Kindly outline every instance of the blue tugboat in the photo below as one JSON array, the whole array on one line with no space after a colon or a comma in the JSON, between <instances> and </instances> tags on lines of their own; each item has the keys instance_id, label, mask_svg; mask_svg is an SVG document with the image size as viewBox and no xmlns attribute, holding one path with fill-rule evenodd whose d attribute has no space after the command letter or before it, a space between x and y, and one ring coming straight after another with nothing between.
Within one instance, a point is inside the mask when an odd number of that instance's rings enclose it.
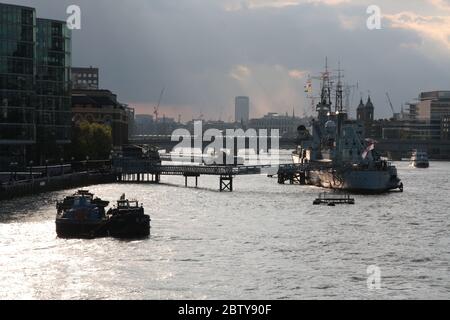
<instances>
[{"instance_id":1,"label":"blue tugboat","mask_svg":"<svg viewBox=\"0 0 450 320\"><path fill-rule=\"evenodd\" d=\"M108 236L108 218L105 213L105 209L109 203L98 198L94 198L94 195L85 190L80 190L72 196L67 197L61 202L57 202L56 231L59 238L91 238L104 237Z\"/></svg>"},{"instance_id":2,"label":"blue tugboat","mask_svg":"<svg viewBox=\"0 0 450 320\"><path fill-rule=\"evenodd\" d=\"M108 211L109 222L108 231L110 236L117 238L139 238L148 237L150 234L150 216L144 214L144 208L137 203L139 202L126 199L125 194L117 202L117 207L113 208Z\"/></svg>"}]
</instances>

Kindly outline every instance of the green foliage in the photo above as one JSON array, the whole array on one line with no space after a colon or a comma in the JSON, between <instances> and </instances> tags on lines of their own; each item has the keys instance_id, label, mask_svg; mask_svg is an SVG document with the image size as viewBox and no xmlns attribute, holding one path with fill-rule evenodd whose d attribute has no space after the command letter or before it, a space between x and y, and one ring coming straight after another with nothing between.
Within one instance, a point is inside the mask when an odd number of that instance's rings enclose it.
<instances>
[{"instance_id":1,"label":"green foliage","mask_svg":"<svg viewBox=\"0 0 450 320\"><path fill-rule=\"evenodd\" d=\"M90 123L85 121L74 127L72 141L71 152L73 157L80 160L85 159L87 155L91 160L104 160L109 158L112 147L112 132L111 127L102 124L94 123Z\"/></svg>"}]
</instances>

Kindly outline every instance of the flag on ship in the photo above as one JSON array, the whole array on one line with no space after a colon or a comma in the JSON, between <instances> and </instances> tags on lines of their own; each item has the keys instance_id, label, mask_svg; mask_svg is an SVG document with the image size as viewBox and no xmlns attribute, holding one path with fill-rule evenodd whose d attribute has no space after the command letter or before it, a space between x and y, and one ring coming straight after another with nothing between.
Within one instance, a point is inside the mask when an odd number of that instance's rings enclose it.
<instances>
[{"instance_id":1,"label":"flag on ship","mask_svg":"<svg viewBox=\"0 0 450 320\"><path fill-rule=\"evenodd\" d=\"M305 93L312 94L312 82L310 78L309 78L305 86Z\"/></svg>"},{"instance_id":2,"label":"flag on ship","mask_svg":"<svg viewBox=\"0 0 450 320\"><path fill-rule=\"evenodd\" d=\"M378 142L372 139L366 139L366 140L369 144L367 148L366 148L362 154L362 158L365 159L366 159L369 153L375 149L375 144Z\"/></svg>"}]
</instances>

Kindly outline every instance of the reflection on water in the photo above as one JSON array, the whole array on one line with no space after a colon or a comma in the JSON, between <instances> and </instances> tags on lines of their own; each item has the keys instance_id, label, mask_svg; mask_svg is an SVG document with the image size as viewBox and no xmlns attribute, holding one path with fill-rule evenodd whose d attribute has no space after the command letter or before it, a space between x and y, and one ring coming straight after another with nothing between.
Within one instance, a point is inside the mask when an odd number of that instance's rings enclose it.
<instances>
[{"instance_id":1,"label":"reflection on water","mask_svg":"<svg viewBox=\"0 0 450 320\"><path fill-rule=\"evenodd\" d=\"M0 298L5 299L178 299L246 299L359 298L368 299L391 298L449 298L450 227L448 194L450 190L448 175L450 163L435 163L427 170L410 169L406 163L398 163L399 173L405 185L405 192L376 196L356 196L356 206L312 206L312 202L321 190L314 187L278 185L276 180L261 176L238 177L235 181L235 193L218 193L218 177L200 177L200 189L183 188L183 177L164 177L162 185L112 185L94 186L89 189L105 200L114 201L124 192L144 203L146 210L152 217L152 234L149 240L123 241L111 239L83 240L62 240L56 238L54 222L56 200L73 191L58 192L0 203ZM369 265L380 266L382 275L381 291L368 291L366 270Z\"/></svg>"}]
</instances>

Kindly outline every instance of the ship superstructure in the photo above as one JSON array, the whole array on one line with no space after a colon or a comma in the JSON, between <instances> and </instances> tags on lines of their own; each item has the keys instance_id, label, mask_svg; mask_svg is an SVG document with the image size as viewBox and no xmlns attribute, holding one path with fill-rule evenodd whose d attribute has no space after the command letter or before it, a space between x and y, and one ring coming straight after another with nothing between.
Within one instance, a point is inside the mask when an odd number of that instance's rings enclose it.
<instances>
[{"instance_id":1,"label":"ship superstructure","mask_svg":"<svg viewBox=\"0 0 450 320\"><path fill-rule=\"evenodd\" d=\"M376 141L365 138L364 127L362 123L348 119L348 114L343 105L343 98L344 88L342 80L342 72L339 68L337 77L333 77L328 69L328 63L326 63L325 70L318 79L321 80L320 101L316 108L317 118L311 123L311 133L305 128L300 129L301 144L293 154L294 163L301 164L310 164L312 169L308 170L307 179L308 183L323 187L365 193L380 193L395 189L403 190L403 185L398 177L396 167L380 157L375 149ZM332 98L334 92L334 109ZM337 80L334 88L333 80Z\"/></svg>"}]
</instances>

